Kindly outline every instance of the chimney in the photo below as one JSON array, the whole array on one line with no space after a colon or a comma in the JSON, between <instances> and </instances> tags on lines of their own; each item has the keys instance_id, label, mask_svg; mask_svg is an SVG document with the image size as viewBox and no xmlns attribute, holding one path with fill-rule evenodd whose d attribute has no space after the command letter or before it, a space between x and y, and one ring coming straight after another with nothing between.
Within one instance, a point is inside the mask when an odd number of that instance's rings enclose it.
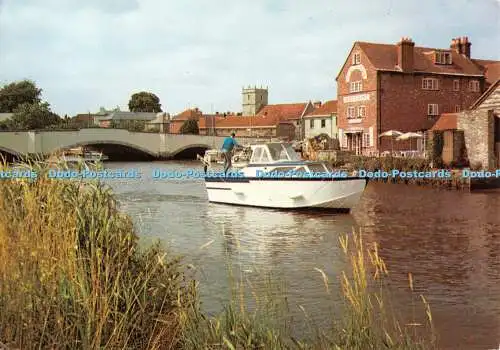
<instances>
[{"instance_id":1,"label":"chimney","mask_svg":"<svg viewBox=\"0 0 500 350\"><path fill-rule=\"evenodd\" d=\"M322 103L321 101L315 101L313 104L314 108L318 108L321 107Z\"/></svg>"},{"instance_id":2,"label":"chimney","mask_svg":"<svg viewBox=\"0 0 500 350\"><path fill-rule=\"evenodd\" d=\"M452 39L451 43L450 48L456 51L457 53L462 54L469 58L471 57L471 42L469 42L468 37L465 36Z\"/></svg>"},{"instance_id":3,"label":"chimney","mask_svg":"<svg viewBox=\"0 0 500 350\"><path fill-rule=\"evenodd\" d=\"M414 52L414 43L411 38L407 37L403 37L399 43L398 41L397 48L398 50L397 55L398 61L398 65L403 72L413 72Z\"/></svg>"}]
</instances>

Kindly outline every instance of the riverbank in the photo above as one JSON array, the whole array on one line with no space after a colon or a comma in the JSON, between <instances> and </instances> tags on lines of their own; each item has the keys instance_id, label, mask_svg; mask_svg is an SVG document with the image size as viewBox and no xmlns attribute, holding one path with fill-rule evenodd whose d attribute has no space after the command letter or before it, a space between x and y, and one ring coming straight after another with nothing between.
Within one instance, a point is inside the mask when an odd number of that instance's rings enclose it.
<instances>
[{"instance_id":1,"label":"riverbank","mask_svg":"<svg viewBox=\"0 0 500 350\"><path fill-rule=\"evenodd\" d=\"M404 172L431 172L437 170L430 166L430 162L426 159L414 158L386 157L376 157L352 156L350 161L346 166L350 171L362 169L372 172L379 171L391 173L395 169ZM439 177L417 178L419 177L407 178L402 177L374 178L370 180L372 181L422 186L453 190L468 191L475 187L473 185L476 181L462 175L462 170L458 169L445 169L450 173L450 177Z\"/></svg>"},{"instance_id":2,"label":"riverbank","mask_svg":"<svg viewBox=\"0 0 500 350\"><path fill-rule=\"evenodd\" d=\"M286 291L269 290L269 295L255 295L253 306L243 300L253 291L246 282L238 278L238 271L232 271L234 296L223 314L211 317L204 314L199 302L197 285L180 259L159 244L145 249L139 249L137 234L130 218L118 209L114 196L108 188L97 182L61 181L41 176L34 180L4 180L0 182L0 296L0 341L12 348L138 348L158 349L169 348L251 348L262 347L271 349L294 348L373 348L428 349L433 340L431 316L424 299L423 307L428 311L428 320L405 320L402 324L390 310L386 293L387 270L375 246L366 246L358 234L349 235L338 241L351 268L338 276L342 282L340 293L344 300L342 317L332 314L332 326L325 329L314 328L304 320L304 327L312 328L311 336L299 340L288 327ZM324 279L326 295L338 292L329 289L328 276L319 268L317 273ZM40 173L47 171L36 164L31 164Z\"/></svg>"}]
</instances>

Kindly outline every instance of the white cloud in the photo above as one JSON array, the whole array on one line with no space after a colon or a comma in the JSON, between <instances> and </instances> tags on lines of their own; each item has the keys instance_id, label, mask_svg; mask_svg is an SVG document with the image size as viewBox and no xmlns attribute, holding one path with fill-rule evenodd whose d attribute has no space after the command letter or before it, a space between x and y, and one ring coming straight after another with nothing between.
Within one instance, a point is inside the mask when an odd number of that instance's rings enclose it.
<instances>
[{"instance_id":1,"label":"white cloud","mask_svg":"<svg viewBox=\"0 0 500 350\"><path fill-rule=\"evenodd\" d=\"M248 84L269 85L270 103L336 98L335 78L354 40L395 43L401 36L411 36L419 45L446 47L453 36L468 35L473 43L472 52L477 57L498 58L499 31L498 26L498 4L488 0L482 1L459 0L425 1L365 0L361 2L322 0L254 0L229 2L220 0L203 1L147 0L47 0L42 2L35 0L3 0L0 11L0 82L32 77L44 90L44 96L58 113L72 114L97 110L100 105L126 107L130 95L135 91L146 90L156 93L169 112L176 113L188 106L196 105L208 112L213 104L216 110L240 110L241 87Z\"/></svg>"}]
</instances>

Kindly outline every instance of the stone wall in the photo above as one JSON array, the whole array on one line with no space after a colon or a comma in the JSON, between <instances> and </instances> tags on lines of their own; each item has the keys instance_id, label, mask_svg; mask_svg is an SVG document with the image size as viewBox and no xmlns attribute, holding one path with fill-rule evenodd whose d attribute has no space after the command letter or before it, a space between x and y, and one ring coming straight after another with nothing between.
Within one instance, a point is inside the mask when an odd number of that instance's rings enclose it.
<instances>
[{"instance_id":1,"label":"stone wall","mask_svg":"<svg viewBox=\"0 0 500 350\"><path fill-rule=\"evenodd\" d=\"M457 128L460 130L464 130L464 135L468 161L471 166L475 166L480 165L484 168L491 169L496 168L496 159L494 149L494 115L492 110L474 110L472 111L465 111L459 114L457 121Z\"/></svg>"}]
</instances>

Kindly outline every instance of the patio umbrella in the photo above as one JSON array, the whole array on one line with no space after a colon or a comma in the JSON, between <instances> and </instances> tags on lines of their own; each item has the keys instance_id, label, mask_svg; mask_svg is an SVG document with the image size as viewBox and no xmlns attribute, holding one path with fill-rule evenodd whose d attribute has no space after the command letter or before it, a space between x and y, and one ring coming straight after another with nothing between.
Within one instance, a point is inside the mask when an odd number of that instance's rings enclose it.
<instances>
[{"instance_id":1,"label":"patio umbrella","mask_svg":"<svg viewBox=\"0 0 500 350\"><path fill-rule=\"evenodd\" d=\"M417 138L415 139L422 138L424 136L419 133L411 132L407 132L397 137L397 140L407 140Z\"/></svg>"},{"instance_id":2,"label":"patio umbrella","mask_svg":"<svg viewBox=\"0 0 500 350\"><path fill-rule=\"evenodd\" d=\"M391 155L393 151L393 145L394 137L398 137L402 135L403 135L403 133L399 131L395 130L389 130L379 135L379 137L385 137L383 136L391 137Z\"/></svg>"}]
</instances>

